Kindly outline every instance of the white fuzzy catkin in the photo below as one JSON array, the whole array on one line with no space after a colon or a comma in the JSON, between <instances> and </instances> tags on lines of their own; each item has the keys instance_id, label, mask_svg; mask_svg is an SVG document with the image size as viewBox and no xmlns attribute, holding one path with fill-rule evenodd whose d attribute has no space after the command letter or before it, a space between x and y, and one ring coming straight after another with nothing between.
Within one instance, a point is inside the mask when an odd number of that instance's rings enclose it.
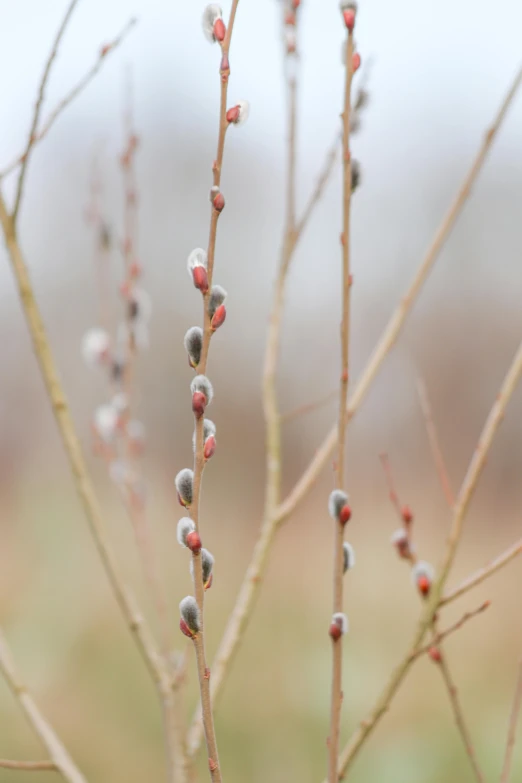
<instances>
[{"instance_id":1,"label":"white fuzzy catkin","mask_svg":"<svg viewBox=\"0 0 522 783\"><path fill-rule=\"evenodd\" d=\"M191 596L187 596L179 603L179 608L181 616L190 630L194 633L198 633L200 629L200 612L195 598Z\"/></svg>"},{"instance_id":2,"label":"white fuzzy catkin","mask_svg":"<svg viewBox=\"0 0 522 783\"><path fill-rule=\"evenodd\" d=\"M348 619L346 614L339 612L332 614L332 624L337 625L343 635L347 633L349 629L349 624Z\"/></svg>"},{"instance_id":3,"label":"white fuzzy catkin","mask_svg":"<svg viewBox=\"0 0 522 783\"><path fill-rule=\"evenodd\" d=\"M355 553L353 547L348 542L344 542L343 547L343 573L345 573L349 570L354 567L355 563Z\"/></svg>"},{"instance_id":4,"label":"white fuzzy catkin","mask_svg":"<svg viewBox=\"0 0 522 783\"><path fill-rule=\"evenodd\" d=\"M208 263L207 252L201 248L197 248L192 250L188 257L187 262L187 267L188 273L192 280L193 274L193 270L197 267L203 267L207 270Z\"/></svg>"},{"instance_id":5,"label":"white fuzzy catkin","mask_svg":"<svg viewBox=\"0 0 522 783\"><path fill-rule=\"evenodd\" d=\"M205 375L201 375L201 374L194 377L190 385L190 389L192 394L199 392L205 395L207 405L210 404L213 398L213 388L211 383Z\"/></svg>"},{"instance_id":6,"label":"white fuzzy catkin","mask_svg":"<svg viewBox=\"0 0 522 783\"><path fill-rule=\"evenodd\" d=\"M105 330L98 328L93 328L86 332L82 340L82 354L85 362L90 368L102 365L109 357L110 345L110 338L108 334Z\"/></svg>"},{"instance_id":7,"label":"white fuzzy catkin","mask_svg":"<svg viewBox=\"0 0 522 783\"><path fill-rule=\"evenodd\" d=\"M206 585L212 573L214 564L214 558L212 554L206 549L202 548L200 553L202 561L202 566L203 584ZM190 572L193 579L194 579L194 574L193 559L191 559L190 564Z\"/></svg>"},{"instance_id":8,"label":"white fuzzy catkin","mask_svg":"<svg viewBox=\"0 0 522 783\"><path fill-rule=\"evenodd\" d=\"M334 519L338 519L341 511L344 506L348 503L348 495L341 490L335 490L330 493L328 504L328 509L330 516Z\"/></svg>"},{"instance_id":9,"label":"white fuzzy catkin","mask_svg":"<svg viewBox=\"0 0 522 783\"><path fill-rule=\"evenodd\" d=\"M187 536L196 530L195 524L190 517L183 517L178 521L177 528L177 539L180 546L187 547Z\"/></svg>"},{"instance_id":10,"label":"white fuzzy catkin","mask_svg":"<svg viewBox=\"0 0 522 783\"><path fill-rule=\"evenodd\" d=\"M421 560L413 565L411 573L412 581L415 586L419 578L422 577L426 577L430 583L432 583L435 575L435 571L433 566L429 563Z\"/></svg>"},{"instance_id":11,"label":"white fuzzy catkin","mask_svg":"<svg viewBox=\"0 0 522 783\"><path fill-rule=\"evenodd\" d=\"M193 470L186 468L178 472L175 479L175 485L178 493L185 505L191 505L193 498L193 479L194 477Z\"/></svg>"},{"instance_id":12,"label":"white fuzzy catkin","mask_svg":"<svg viewBox=\"0 0 522 783\"><path fill-rule=\"evenodd\" d=\"M204 10L202 18L202 26L203 32L208 41L212 43L215 43L214 28L215 22L222 17L222 8L217 4L208 4Z\"/></svg>"},{"instance_id":13,"label":"white fuzzy catkin","mask_svg":"<svg viewBox=\"0 0 522 783\"><path fill-rule=\"evenodd\" d=\"M119 422L119 412L110 404L104 404L97 407L94 413L93 423L95 430L101 439L107 443L110 443L114 438L116 434Z\"/></svg>"}]
</instances>

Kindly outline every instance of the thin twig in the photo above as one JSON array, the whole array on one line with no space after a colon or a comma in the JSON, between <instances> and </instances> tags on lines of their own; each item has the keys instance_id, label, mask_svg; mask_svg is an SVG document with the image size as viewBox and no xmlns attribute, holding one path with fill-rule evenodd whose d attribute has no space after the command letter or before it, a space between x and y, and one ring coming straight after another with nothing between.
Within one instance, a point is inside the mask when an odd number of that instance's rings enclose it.
<instances>
[{"instance_id":1,"label":"thin twig","mask_svg":"<svg viewBox=\"0 0 522 783\"><path fill-rule=\"evenodd\" d=\"M512 759L515 743L517 725L522 704L522 658L519 662L517 679L510 717L509 722L506 747L501 776L500 783L509 783L511 770Z\"/></svg>"},{"instance_id":2,"label":"thin twig","mask_svg":"<svg viewBox=\"0 0 522 783\"><path fill-rule=\"evenodd\" d=\"M509 369L482 431L454 506L452 523L444 557L436 579L432 587L428 601L418 623L413 640L406 655L393 671L374 708L354 733L342 752L339 761L339 776L342 776L351 764L362 746L381 718L387 711L392 700L415 658L415 652L422 644L425 634L431 626L439 605L444 586L455 557L457 547L461 536L464 519L477 483L486 462L487 455L499 426L510 398L522 373L522 343L521 343Z\"/></svg>"},{"instance_id":3,"label":"thin twig","mask_svg":"<svg viewBox=\"0 0 522 783\"><path fill-rule=\"evenodd\" d=\"M520 539L504 552L485 566L472 574L468 577L459 585L442 598L439 605L443 606L451 602L481 583L503 567L516 557L522 552L522 539Z\"/></svg>"},{"instance_id":4,"label":"thin twig","mask_svg":"<svg viewBox=\"0 0 522 783\"><path fill-rule=\"evenodd\" d=\"M294 419L305 415L315 411L333 400L338 398L339 393L337 389L336 389L319 399L313 402L305 404L280 415L280 419L281 423L286 423Z\"/></svg>"},{"instance_id":5,"label":"thin twig","mask_svg":"<svg viewBox=\"0 0 522 783\"><path fill-rule=\"evenodd\" d=\"M11 769L9 770L32 771L51 771L56 770L56 765L51 761L23 761L0 759L0 768Z\"/></svg>"},{"instance_id":6,"label":"thin twig","mask_svg":"<svg viewBox=\"0 0 522 783\"><path fill-rule=\"evenodd\" d=\"M439 632L435 632L433 637L429 644L418 648L410 653L412 662L427 652L434 646L439 646L446 638L462 628L468 621L483 613L491 606L491 602L487 600L478 607L463 614L461 618L450 626Z\"/></svg>"},{"instance_id":7,"label":"thin twig","mask_svg":"<svg viewBox=\"0 0 522 783\"><path fill-rule=\"evenodd\" d=\"M70 783L86 783L86 779L76 766L52 727L45 718L41 712L19 676L14 664L11 653L3 634L0 628L0 670L13 694L36 734L49 754L51 767L46 768L54 768ZM19 765L23 762L11 762ZM10 768L23 768L19 766ZM29 769L32 767L23 767Z\"/></svg>"},{"instance_id":8,"label":"thin twig","mask_svg":"<svg viewBox=\"0 0 522 783\"><path fill-rule=\"evenodd\" d=\"M445 460L440 445L439 439L425 382L420 376L417 380L417 389L421 408L424 418L429 441L439 480L448 505L451 510L455 502L455 498Z\"/></svg>"},{"instance_id":9,"label":"thin twig","mask_svg":"<svg viewBox=\"0 0 522 783\"><path fill-rule=\"evenodd\" d=\"M338 433L336 474L336 489L345 490L346 429L347 423L347 407L349 372L350 310L351 275L350 268L350 222L352 183L352 173L350 143L350 125L351 91L353 75L353 30L349 30L347 37L345 69L346 73L343 112L343 168L342 294L341 351L341 370L339 400ZM343 697L342 684L343 635L339 639L331 639L332 655L332 667L330 725L328 741L328 783L336 783L339 750L341 709ZM336 519L334 531L333 598L333 614L343 613L343 556L344 524Z\"/></svg>"},{"instance_id":10,"label":"thin twig","mask_svg":"<svg viewBox=\"0 0 522 783\"><path fill-rule=\"evenodd\" d=\"M55 47L47 64L47 68L42 80L28 143L24 152L13 160L0 173L0 179L4 178L19 166L21 166L13 212L13 216L16 220L19 209L28 160L34 146L46 136L55 122L62 113L89 84L97 74L110 53L111 53L120 45L136 23L137 19L131 18L119 34L109 43L102 46L96 61L90 69L66 95L51 112L39 131L37 127L50 67L57 53L58 37L55 43ZM69 16L78 0L74 0L69 9L68 14ZM62 37L64 29L62 24L60 38Z\"/></svg>"},{"instance_id":11,"label":"thin twig","mask_svg":"<svg viewBox=\"0 0 522 783\"><path fill-rule=\"evenodd\" d=\"M30 155L33 146L35 142L38 124L43 103L47 84L53 63L57 55L57 51L68 24L76 6L79 0L71 0L55 38L43 71L41 80L31 122L28 138L24 152L20 158L21 166L17 184L13 209L12 214L13 221L15 224L23 191L23 187Z\"/></svg>"},{"instance_id":12,"label":"thin twig","mask_svg":"<svg viewBox=\"0 0 522 783\"><path fill-rule=\"evenodd\" d=\"M484 783L485 778L478 764L474 747L464 716L460 702L456 685L451 675L448 664L443 654L437 665L441 673L448 692L456 724L460 734L473 771L476 779L480 783Z\"/></svg>"},{"instance_id":13,"label":"thin twig","mask_svg":"<svg viewBox=\"0 0 522 783\"><path fill-rule=\"evenodd\" d=\"M437 231L433 240L410 286L392 316L370 358L348 403L348 420L354 416L367 394L384 360L395 343L410 311L441 250L465 204L477 177L482 168L488 152L519 86L522 81L522 67L517 74L491 126L485 134L482 144L462 185ZM316 452L310 464L287 497L278 508L277 521L282 523L291 514L308 493L332 454L337 440L337 428L334 426Z\"/></svg>"},{"instance_id":14,"label":"thin twig","mask_svg":"<svg viewBox=\"0 0 522 783\"><path fill-rule=\"evenodd\" d=\"M389 498L402 524L403 520L402 506L394 483L390 460L388 454L383 452L379 456L387 482Z\"/></svg>"}]
</instances>

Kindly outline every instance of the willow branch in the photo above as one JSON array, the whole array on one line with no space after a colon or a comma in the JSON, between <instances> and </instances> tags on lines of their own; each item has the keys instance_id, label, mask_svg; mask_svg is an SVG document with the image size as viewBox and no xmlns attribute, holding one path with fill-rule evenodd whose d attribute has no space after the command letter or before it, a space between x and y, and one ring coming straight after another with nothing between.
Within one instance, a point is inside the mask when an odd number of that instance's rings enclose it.
<instances>
[{"instance_id":1,"label":"willow branch","mask_svg":"<svg viewBox=\"0 0 522 783\"><path fill-rule=\"evenodd\" d=\"M0 670L13 694L34 731L49 754L51 767L45 767L56 769L68 783L86 783L86 780L74 763L64 746L52 727L41 712L19 676L10 651L2 631L0 629ZM7 767L12 769L31 769L29 766L21 767L22 762L4 762L1 766L6 767L10 763L19 765L15 767Z\"/></svg>"},{"instance_id":2,"label":"willow branch","mask_svg":"<svg viewBox=\"0 0 522 783\"><path fill-rule=\"evenodd\" d=\"M522 658L519 662L518 674L512 706L509 722L506 747L502 771L500 779L500 783L509 783L511 770L512 759L515 743L517 725L522 704Z\"/></svg>"},{"instance_id":3,"label":"willow branch","mask_svg":"<svg viewBox=\"0 0 522 783\"><path fill-rule=\"evenodd\" d=\"M210 685L210 673L206 662L204 628L204 590L201 552L193 553L193 564L195 595L200 612L200 630L194 638L194 642L201 699L200 708L207 749L210 775L213 783L221 783L222 779L214 723ZM233 0L231 11L224 41L221 45L222 53L220 72L220 101L219 126L216 157L213 166L213 185L219 189L221 180L226 132L229 124L227 120L227 99L230 70L229 63L229 51L238 4L238 0ZM218 221L221 211L212 206L211 211L207 259L208 290L203 295L203 337L201 355L198 365L198 373L205 376L212 332L209 304L212 286ZM198 532L200 528L200 517L201 483L205 464L204 449L204 417L195 417L195 446L193 492L193 499L190 509L191 516Z\"/></svg>"},{"instance_id":4,"label":"willow branch","mask_svg":"<svg viewBox=\"0 0 522 783\"><path fill-rule=\"evenodd\" d=\"M56 765L51 761L23 761L0 759L0 768L23 771L51 771L56 770Z\"/></svg>"},{"instance_id":5,"label":"willow branch","mask_svg":"<svg viewBox=\"0 0 522 783\"><path fill-rule=\"evenodd\" d=\"M403 659L393 671L373 709L352 736L342 752L339 761L339 777L343 775L349 767L369 735L386 712L394 696L416 657L415 652L422 644L425 634L431 626L440 602L443 589L455 557L462 531L464 519L495 435L502 420L508 403L522 373L522 342L508 371L481 433L471 461L455 502L451 527L443 560L431 590L429 599L419 620L412 643Z\"/></svg>"},{"instance_id":6,"label":"willow branch","mask_svg":"<svg viewBox=\"0 0 522 783\"><path fill-rule=\"evenodd\" d=\"M510 547L487 565L473 573L460 584L441 599L440 606L443 606L458 598L491 576L510 562L522 552L522 539L519 539Z\"/></svg>"},{"instance_id":7,"label":"willow branch","mask_svg":"<svg viewBox=\"0 0 522 783\"><path fill-rule=\"evenodd\" d=\"M456 196L438 229L432 242L425 255L413 280L387 325L368 362L348 402L347 410L348 420L353 417L364 400L384 360L394 345L407 318L440 252L467 200L488 153L522 80L522 68L517 74L491 126L487 131L470 169ZM287 497L279 507L277 513L278 522L283 522L295 509L308 493L332 454L337 440L337 428L334 426L316 452L310 464Z\"/></svg>"},{"instance_id":8,"label":"willow branch","mask_svg":"<svg viewBox=\"0 0 522 783\"><path fill-rule=\"evenodd\" d=\"M114 39L109 43L102 46L96 62L78 82L64 97L51 112L39 130L37 128L51 65L56 55L58 40L55 44L42 79L28 142L23 153L19 155L0 172L0 180L20 166L20 171L13 212L15 220L18 213L23 191L23 186L29 157L34 146L46 136L55 122L62 113L89 84L97 74L110 53L114 51L123 41L136 23L136 19L131 19ZM68 15L69 17L78 0L74 0L69 8ZM61 28L60 40L64 32Z\"/></svg>"},{"instance_id":9,"label":"willow branch","mask_svg":"<svg viewBox=\"0 0 522 783\"><path fill-rule=\"evenodd\" d=\"M30 127L28 138L24 152L21 157L21 166L16 189L13 213L13 220L15 223L23 191L23 187L30 155L35 139L38 124L45 95L45 91L53 63L57 55L58 49L71 17L79 0L71 0L55 38L43 71L39 87Z\"/></svg>"},{"instance_id":10,"label":"willow branch","mask_svg":"<svg viewBox=\"0 0 522 783\"><path fill-rule=\"evenodd\" d=\"M350 143L350 124L351 90L353 74L353 29L348 31L346 48L344 105L342 118L343 124L343 182L342 289L341 356L336 477L336 488L345 491L345 472L347 409L349 370L350 309L351 276L350 271L350 220L352 185L352 177ZM330 728L328 742L328 783L336 783L339 750L341 709L343 697L342 692L342 671L343 635L336 639L332 637L332 669L330 715ZM334 538L333 589L333 614L343 613L343 556L344 524L339 520L335 520Z\"/></svg>"},{"instance_id":11,"label":"willow branch","mask_svg":"<svg viewBox=\"0 0 522 783\"><path fill-rule=\"evenodd\" d=\"M460 702L456 685L453 679L444 655L443 655L439 663L437 664L440 671L448 692L453 713L458 730L460 734L475 777L478 783L484 783L484 776L478 764L474 747L464 716Z\"/></svg>"},{"instance_id":12,"label":"willow branch","mask_svg":"<svg viewBox=\"0 0 522 783\"><path fill-rule=\"evenodd\" d=\"M453 507L455 500L446 464L440 444L437 430L433 416L432 409L425 383L422 378L417 378L417 389L421 408L425 422L428 437L432 454L439 479L445 498L450 509Z\"/></svg>"}]
</instances>

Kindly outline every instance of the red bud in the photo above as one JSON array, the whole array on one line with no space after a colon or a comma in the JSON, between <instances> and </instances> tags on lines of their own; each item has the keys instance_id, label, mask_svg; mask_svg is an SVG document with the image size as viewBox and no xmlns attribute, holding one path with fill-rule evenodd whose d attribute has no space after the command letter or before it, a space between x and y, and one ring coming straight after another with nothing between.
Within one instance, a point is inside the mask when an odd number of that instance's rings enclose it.
<instances>
[{"instance_id":1,"label":"red bud","mask_svg":"<svg viewBox=\"0 0 522 783\"><path fill-rule=\"evenodd\" d=\"M179 626L182 633L189 638L194 638L195 634L192 632L183 618L180 618Z\"/></svg>"},{"instance_id":2,"label":"red bud","mask_svg":"<svg viewBox=\"0 0 522 783\"><path fill-rule=\"evenodd\" d=\"M215 452L216 446L216 440L214 436L210 436L205 442L204 447L204 458L208 460L212 457Z\"/></svg>"},{"instance_id":3,"label":"red bud","mask_svg":"<svg viewBox=\"0 0 522 783\"><path fill-rule=\"evenodd\" d=\"M405 524L408 525L413 521L413 513L411 509L408 505L404 505L402 508L401 512L402 518Z\"/></svg>"},{"instance_id":4,"label":"red bud","mask_svg":"<svg viewBox=\"0 0 522 783\"><path fill-rule=\"evenodd\" d=\"M292 6L294 10L298 10L297 9L300 5L300 0L292 0Z\"/></svg>"},{"instance_id":5,"label":"red bud","mask_svg":"<svg viewBox=\"0 0 522 783\"><path fill-rule=\"evenodd\" d=\"M214 36L218 42L222 42L224 40L226 32L226 28L224 23L222 19L218 18L215 23L213 29Z\"/></svg>"},{"instance_id":6,"label":"red bud","mask_svg":"<svg viewBox=\"0 0 522 783\"><path fill-rule=\"evenodd\" d=\"M352 59L352 68L354 74L359 68L361 64L361 58L360 54L356 52L356 53L353 54Z\"/></svg>"},{"instance_id":7,"label":"red bud","mask_svg":"<svg viewBox=\"0 0 522 783\"><path fill-rule=\"evenodd\" d=\"M203 293L207 292L209 287L208 283L208 279L207 270L202 266L196 266L192 271L194 286L198 289Z\"/></svg>"},{"instance_id":8,"label":"red bud","mask_svg":"<svg viewBox=\"0 0 522 783\"><path fill-rule=\"evenodd\" d=\"M130 266L129 271L129 275L132 279L136 279L140 277L142 273L142 269L141 265L137 262L133 262Z\"/></svg>"},{"instance_id":9,"label":"red bud","mask_svg":"<svg viewBox=\"0 0 522 783\"><path fill-rule=\"evenodd\" d=\"M439 648L435 646L433 646L429 648L428 653L433 662L440 663L442 659L442 657L441 652Z\"/></svg>"},{"instance_id":10,"label":"red bud","mask_svg":"<svg viewBox=\"0 0 522 783\"><path fill-rule=\"evenodd\" d=\"M101 47L100 52L100 57L105 57L108 53L111 50L112 46L111 44L106 44Z\"/></svg>"},{"instance_id":11,"label":"red bud","mask_svg":"<svg viewBox=\"0 0 522 783\"><path fill-rule=\"evenodd\" d=\"M224 304L222 304L218 307L217 307L211 321L211 327L213 331L217 330L224 322L226 318L226 309Z\"/></svg>"},{"instance_id":12,"label":"red bud","mask_svg":"<svg viewBox=\"0 0 522 783\"><path fill-rule=\"evenodd\" d=\"M417 585L419 590L423 596L427 596L429 594L431 586L431 582L429 578L425 575L420 575L417 580Z\"/></svg>"},{"instance_id":13,"label":"red bud","mask_svg":"<svg viewBox=\"0 0 522 783\"><path fill-rule=\"evenodd\" d=\"M205 590L207 590L211 588L213 581L213 574L211 573L209 578L205 584L204 587Z\"/></svg>"},{"instance_id":14,"label":"red bud","mask_svg":"<svg viewBox=\"0 0 522 783\"><path fill-rule=\"evenodd\" d=\"M344 505L339 514L339 522L344 526L350 520L351 516L351 509L349 505Z\"/></svg>"},{"instance_id":15,"label":"red bud","mask_svg":"<svg viewBox=\"0 0 522 783\"><path fill-rule=\"evenodd\" d=\"M355 11L352 9L347 9L343 12L343 16L346 27L349 31L353 31L355 23Z\"/></svg>"},{"instance_id":16,"label":"red bud","mask_svg":"<svg viewBox=\"0 0 522 783\"><path fill-rule=\"evenodd\" d=\"M329 630L329 634L333 641L335 642L339 640L341 638L342 634L342 630L338 624L334 622L330 626Z\"/></svg>"},{"instance_id":17,"label":"red bud","mask_svg":"<svg viewBox=\"0 0 522 783\"><path fill-rule=\"evenodd\" d=\"M202 544L200 536L197 531L193 531L186 536L186 542L187 546L194 554L198 554L201 550Z\"/></svg>"},{"instance_id":18,"label":"red bud","mask_svg":"<svg viewBox=\"0 0 522 783\"><path fill-rule=\"evenodd\" d=\"M196 418L199 419L203 416L207 402L206 396L203 392L197 391L193 393L192 400L192 410Z\"/></svg>"},{"instance_id":19,"label":"red bud","mask_svg":"<svg viewBox=\"0 0 522 783\"><path fill-rule=\"evenodd\" d=\"M221 212L223 209L225 205L225 199L222 193L218 192L214 198L212 202L214 208L217 212Z\"/></svg>"},{"instance_id":20,"label":"red bud","mask_svg":"<svg viewBox=\"0 0 522 783\"><path fill-rule=\"evenodd\" d=\"M226 119L228 123L234 123L238 121L240 114L240 110L239 106L235 106L228 110L226 114Z\"/></svg>"},{"instance_id":21,"label":"red bud","mask_svg":"<svg viewBox=\"0 0 522 783\"><path fill-rule=\"evenodd\" d=\"M286 12L285 17L285 24L287 25L291 25L291 26L295 25L296 21L295 13L290 10Z\"/></svg>"}]
</instances>

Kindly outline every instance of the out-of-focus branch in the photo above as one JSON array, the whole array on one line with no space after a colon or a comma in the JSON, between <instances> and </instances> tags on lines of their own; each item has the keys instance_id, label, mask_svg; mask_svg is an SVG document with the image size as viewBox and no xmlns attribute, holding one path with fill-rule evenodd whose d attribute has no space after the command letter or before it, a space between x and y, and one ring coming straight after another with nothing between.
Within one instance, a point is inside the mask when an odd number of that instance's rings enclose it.
<instances>
[{"instance_id":1,"label":"out-of-focus branch","mask_svg":"<svg viewBox=\"0 0 522 783\"><path fill-rule=\"evenodd\" d=\"M0 762L0 767L15 769L56 769L68 783L86 783L86 780L74 763L63 744L41 712L17 672L8 646L2 631L0 629L0 670L12 692L36 734L49 754L50 758L48 762ZM48 766L40 766L44 763ZM37 768L36 764L41 764Z\"/></svg>"},{"instance_id":2,"label":"out-of-focus branch","mask_svg":"<svg viewBox=\"0 0 522 783\"><path fill-rule=\"evenodd\" d=\"M439 479L445 498L450 509L454 506L455 498L445 460L441 449L437 430L434 419L426 385L423 379L419 377L417 380L417 387L421 408L424 418L429 441L434 461Z\"/></svg>"},{"instance_id":3,"label":"out-of-focus branch","mask_svg":"<svg viewBox=\"0 0 522 783\"><path fill-rule=\"evenodd\" d=\"M463 582L443 597L440 602L440 606L443 606L458 598L488 578L510 562L522 552L522 539L518 539L514 544L484 567L478 570L465 579Z\"/></svg>"},{"instance_id":4,"label":"out-of-focus branch","mask_svg":"<svg viewBox=\"0 0 522 783\"><path fill-rule=\"evenodd\" d=\"M522 658L519 663L517 680L513 700L508 729L506 749L504 758L502 771L500 779L500 783L509 783L511 772L512 759L515 743L517 725L522 704Z\"/></svg>"},{"instance_id":5,"label":"out-of-focus branch","mask_svg":"<svg viewBox=\"0 0 522 783\"><path fill-rule=\"evenodd\" d=\"M0 759L0 768L23 771L49 771L56 770L56 765L51 761L23 761Z\"/></svg>"}]
</instances>

